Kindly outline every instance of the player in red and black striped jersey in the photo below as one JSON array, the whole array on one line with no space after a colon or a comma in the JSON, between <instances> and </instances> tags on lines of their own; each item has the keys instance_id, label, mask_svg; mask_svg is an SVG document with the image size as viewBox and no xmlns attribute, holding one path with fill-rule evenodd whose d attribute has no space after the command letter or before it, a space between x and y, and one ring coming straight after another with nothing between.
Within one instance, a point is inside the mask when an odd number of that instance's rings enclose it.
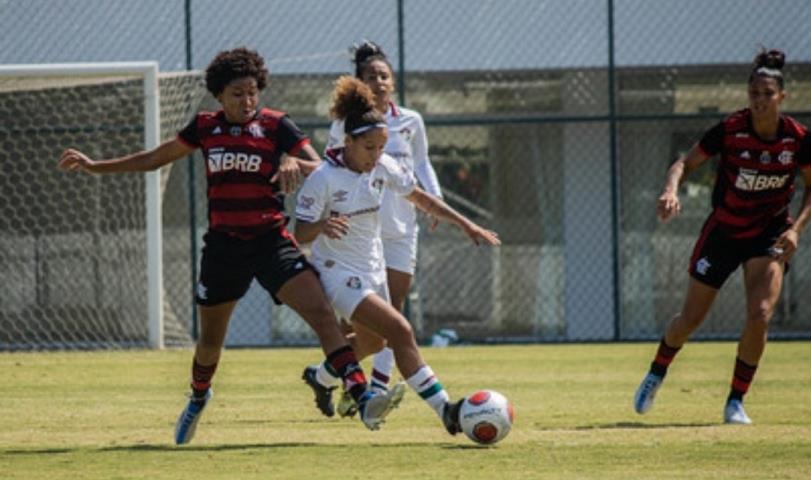
<instances>
[{"instance_id":1,"label":"player in red and black striped jersey","mask_svg":"<svg viewBox=\"0 0 811 480\"><path fill-rule=\"evenodd\" d=\"M712 210L695 245L690 261L690 280L682 311L669 323L649 372L635 394L635 409L640 414L649 410L670 364L677 352L704 320L719 290L732 272L742 265L747 306L746 321L739 341L731 387L724 410L724 422L746 424L752 422L743 408L743 396L748 390L765 347L768 327L780 294L784 274L797 248L799 236L811 218L811 138L802 124L780 112L780 104L785 96L783 74L784 54L776 49L757 54L748 82L749 108L734 113L706 132L702 139L670 167L663 192L658 200L657 211L661 220L666 221L681 212L677 191L683 176L717 154L719 158L712 198ZM794 192L796 172L800 170L804 183L804 199L795 221L789 216L789 204Z\"/></svg>"},{"instance_id":2,"label":"player in red and black striped jersey","mask_svg":"<svg viewBox=\"0 0 811 480\"><path fill-rule=\"evenodd\" d=\"M247 239L254 238L275 229L285 221L283 192L273 180L283 160L299 154L309 155L305 148L310 141L283 112L262 108L244 122L234 123L228 119L224 110L216 112L200 112L178 135L178 139L189 147L202 149L206 169L209 223L209 230ZM310 168L309 163L317 164L317 158L315 162L302 161Z\"/></svg>"},{"instance_id":3,"label":"player in red and black striped jersey","mask_svg":"<svg viewBox=\"0 0 811 480\"><path fill-rule=\"evenodd\" d=\"M254 278L275 298L294 309L315 331L327 356L327 362L359 403L378 408L388 399L368 389L367 381L354 353L341 331L317 275L285 227L281 194L293 192L301 174L312 170L321 162L318 155L295 124L282 112L259 108L259 93L267 84L267 72L263 58L255 51L238 48L219 53L205 70L206 87L223 107L219 112L199 113L177 137L151 150L109 160L93 160L77 150L68 149L60 156L59 167L66 170L83 170L93 173L137 172L154 170L189 155L198 147L203 150L208 182L209 230L206 234L196 299L199 306L201 330L192 365L192 396L176 425L175 442L183 445L191 440L201 413L212 394L211 381L219 361L229 321L237 302L245 293Z\"/></svg>"}]
</instances>

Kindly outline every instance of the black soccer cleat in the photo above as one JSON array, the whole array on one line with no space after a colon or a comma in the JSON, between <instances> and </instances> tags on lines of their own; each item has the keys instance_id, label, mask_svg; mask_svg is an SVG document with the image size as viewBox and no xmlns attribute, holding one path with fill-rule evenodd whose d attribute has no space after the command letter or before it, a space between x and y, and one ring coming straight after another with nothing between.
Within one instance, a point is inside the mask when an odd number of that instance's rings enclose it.
<instances>
[{"instance_id":1,"label":"black soccer cleat","mask_svg":"<svg viewBox=\"0 0 811 480\"><path fill-rule=\"evenodd\" d=\"M312 389L315 396L315 401L316 405L323 415L329 417L333 417L335 413L335 409L331 394L336 387L326 387L320 384L316 378L317 366L308 366L303 370L302 378L305 382Z\"/></svg>"},{"instance_id":2,"label":"black soccer cleat","mask_svg":"<svg viewBox=\"0 0 811 480\"><path fill-rule=\"evenodd\" d=\"M442 416L442 420L445 427L449 434L456 435L462 431L459 420L461 406L465 399L463 398L454 403L449 402L444 405Z\"/></svg>"}]
</instances>

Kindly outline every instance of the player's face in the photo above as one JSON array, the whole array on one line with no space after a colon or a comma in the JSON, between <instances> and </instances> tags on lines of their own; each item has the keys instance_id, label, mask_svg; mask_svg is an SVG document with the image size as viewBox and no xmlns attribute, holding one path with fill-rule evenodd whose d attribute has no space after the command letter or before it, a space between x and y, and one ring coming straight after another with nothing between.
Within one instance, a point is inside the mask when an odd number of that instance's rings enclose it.
<instances>
[{"instance_id":1,"label":"player's face","mask_svg":"<svg viewBox=\"0 0 811 480\"><path fill-rule=\"evenodd\" d=\"M753 116L761 118L770 117L775 117L779 115L779 106L786 94L780 88L777 80L769 77L756 76L749 85L748 89L749 103Z\"/></svg>"},{"instance_id":2,"label":"player's face","mask_svg":"<svg viewBox=\"0 0 811 480\"><path fill-rule=\"evenodd\" d=\"M388 65L384 62L380 60L374 60L368 64L362 74L361 80L370 87L376 97L377 105L382 107L387 105L391 100L391 96L395 88L393 75Z\"/></svg>"},{"instance_id":3,"label":"player's face","mask_svg":"<svg viewBox=\"0 0 811 480\"><path fill-rule=\"evenodd\" d=\"M387 142L388 132L386 128L376 128L364 133L357 137L347 136L345 143L345 160L349 168L357 172L365 173L374 169L379 159L383 153L386 142Z\"/></svg>"},{"instance_id":4,"label":"player's face","mask_svg":"<svg viewBox=\"0 0 811 480\"><path fill-rule=\"evenodd\" d=\"M226 119L232 123L244 123L250 121L256 113L259 100L259 88L258 90L256 79L252 77L245 77L231 81L217 97L223 109Z\"/></svg>"}]
</instances>

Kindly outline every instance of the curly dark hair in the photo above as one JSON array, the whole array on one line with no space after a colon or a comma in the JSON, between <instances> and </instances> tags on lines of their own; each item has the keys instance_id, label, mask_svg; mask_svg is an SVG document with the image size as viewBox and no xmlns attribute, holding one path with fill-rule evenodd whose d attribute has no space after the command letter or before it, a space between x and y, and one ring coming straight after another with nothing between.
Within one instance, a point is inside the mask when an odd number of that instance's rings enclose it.
<instances>
[{"instance_id":1,"label":"curly dark hair","mask_svg":"<svg viewBox=\"0 0 811 480\"><path fill-rule=\"evenodd\" d=\"M256 51L243 47L219 52L210 63L205 71L206 88L215 97L221 93L229 83L236 79L248 77L252 77L256 79L258 90L264 89L267 84L268 72L263 57Z\"/></svg>"},{"instance_id":2,"label":"curly dark hair","mask_svg":"<svg viewBox=\"0 0 811 480\"><path fill-rule=\"evenodd\" d=\"M351 134L356 128L385 122L383 115L375 109L375 96L369 87L361 81L348 75L340 76L335 83L330 111L333 118L345 120L345 133Z\"/></svg>"}]
</instances>

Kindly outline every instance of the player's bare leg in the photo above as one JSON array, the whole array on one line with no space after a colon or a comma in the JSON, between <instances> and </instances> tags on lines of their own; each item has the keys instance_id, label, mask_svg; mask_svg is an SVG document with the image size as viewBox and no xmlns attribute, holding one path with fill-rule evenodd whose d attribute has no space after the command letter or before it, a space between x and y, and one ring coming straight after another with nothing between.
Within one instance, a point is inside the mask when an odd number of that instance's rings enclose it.
<instances>
[{"instance_id":1,"label":"player's bare leg","mask_svg":"<svg viewBox=\"0 0 811 480\"><path fill-rule=\"evenodd\" d=\"M201 414L212 397L211 380L218 364L231 315L237 302L231 301L211 306L199 306L200 320L200 336L196 346L192 369L192 392L188 404L181 413L177 421L175 431L175 444L185 444L191 441L195 433Z\"/></svg>"},{"instance_id":2,"label":"player's bare leg","mask_svg":"<svg viewBox=\"0 0 811 480\"><path fill-rule=\"evenodd\" d=\"M392 305L377 295L370 295L359 304L353 315L353 324L362 325L386 339L394 354L400 373L406 378L406 382L436 413L449 433L454 434L459 432L458 408L450 402L449 396L433 371L425 362L417 345L411 325ZM392 388L393 392L400 384Z\"/></svg>"},{"instance_id":3,"label":"player's bare leg","mask_svg":"<svg viewBox=\"0 0 811 480\"><path fill-rule=\"evenodd\" d=\"M703 322L718 293L718 289L712 287L690 277L687 292L681 313L673 317L667 328L658 348L656 356L649 370L636 391L634 398L634 407L637 413L644 414L652 408L657 393L663 381L669 366L677 352L686 342L690 336Z\"/></svg>"},{"instance_id":4,"label":"player's bare leg","mask_svg":"<svg viewBox=\"0 0 811 480\"><path fill-rule=\"evenodd\" d=\"M759 257L748 260L744 265L744 281L747 303L747 318L739 342L730 391L724 409L724 423L750 424L751 420L743 409L743 397L748 390L766 346L768 327L778 301L782 285L784 270L783 264L769 257Z\"/></svg>"}]
</instances>

